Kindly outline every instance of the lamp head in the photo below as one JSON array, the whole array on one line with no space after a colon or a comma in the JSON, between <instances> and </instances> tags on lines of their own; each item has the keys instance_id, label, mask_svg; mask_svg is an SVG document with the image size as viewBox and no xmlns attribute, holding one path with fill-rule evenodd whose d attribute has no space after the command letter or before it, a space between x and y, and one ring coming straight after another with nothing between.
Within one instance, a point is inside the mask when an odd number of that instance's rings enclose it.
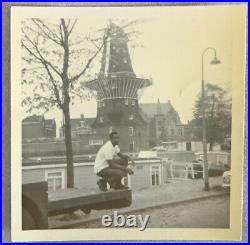
<instances>
[{"instance_id":1,"label":"lamp head","mask_svg":"<svg viewBox=\"0 0 250 245\"><path fill-rule=\"evenodd\" d=\"M219 59L218 60L216 55L214 58L210 63L210 64L217 65L215 64L220 64L221 63Z\"/></svg>"}]
</instances>

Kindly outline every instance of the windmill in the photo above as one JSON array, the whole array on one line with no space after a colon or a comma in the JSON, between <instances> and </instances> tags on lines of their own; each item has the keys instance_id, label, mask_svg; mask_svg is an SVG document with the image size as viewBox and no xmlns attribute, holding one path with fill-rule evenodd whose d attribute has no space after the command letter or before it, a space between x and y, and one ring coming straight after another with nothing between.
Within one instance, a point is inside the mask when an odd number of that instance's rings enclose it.
<instances>
[{"instance_id":1,"label":"windmill","mask_svg":"<svg viewBox=\"0 0 250 245\"><path fill-rule=\"evenodd\" d=\"M138 95L141 95L142 90L152 84L152 80L145 78L137 77L133 69L130 55L128 47L128 40L129 42L128 34L120 27L111 22L110 22L107 28L99 30L105 32L106 37L103 49L101 63L101 67L97 78L86 83L86 87L90 90L95 91L98 104L97 113L97 117L93 125L94 128L101 133L109 132L108 127L115 127L125 135L129 135L128 128L133 128L133 134L130 139L131 142L140 141L133 138L136 133L136 126L141 131L140 127L146 126L146 123L140 113L138 102ZM138 133L138 135L142 135L142 133Z\"/></svg>"}]
</instances>

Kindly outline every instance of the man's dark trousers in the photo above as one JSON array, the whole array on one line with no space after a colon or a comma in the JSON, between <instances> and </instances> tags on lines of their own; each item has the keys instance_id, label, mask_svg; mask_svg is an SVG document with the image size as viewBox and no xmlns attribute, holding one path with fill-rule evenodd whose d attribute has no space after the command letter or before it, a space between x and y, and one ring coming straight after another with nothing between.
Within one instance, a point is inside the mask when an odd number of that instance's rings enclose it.
<instances>
[{"instance_id":1,"label":"man's dark trousers","mask_svg":"<svg viewBox=\"0 0 250 245\"><path fill-rule=\"evenodd\" d=\"M121 179L126 176L127 176L127 172L124 170L113 168L109 166L103 169L99 172L96 174L100 177L101 177L108 182L111 188L115 188L120 186L121 184ZM124 167L127 167L128 165L128 160L126 159L113 159L114 163L118 164Z\"/></svg>"}]
</instances>

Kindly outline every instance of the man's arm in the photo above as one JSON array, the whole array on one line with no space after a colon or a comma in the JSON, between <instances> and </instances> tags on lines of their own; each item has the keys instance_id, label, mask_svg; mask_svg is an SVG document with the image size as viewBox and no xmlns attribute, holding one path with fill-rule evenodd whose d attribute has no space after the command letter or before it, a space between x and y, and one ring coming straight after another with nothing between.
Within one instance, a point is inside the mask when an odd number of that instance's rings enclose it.
<instances>
[{"instance_id":1,"label":"man's arm","mask_svg":"<svg viewBox=\"0 0 250 245\"><path fill-rule=\"evenodd\" d=\"M116 163L112 160L107 160L108 163L110 167L122 170L129 174L129 175L133 174L133 172L130 168L126 167L123 166Z\"/></svg>"},{"instance_id":2,"label":"man's arm","mask_svg":"<svg viewBox=\"0 0 250 245\"><path fill-rule=\"evenodd\" d=\"M127 155L120 152L116 154L118 155L118 156L123 159L129 160L130 157Z\"/></svg>"},{"instance_id":3,"label":"man's arm","mask_svg":"<svg viewBox=\"0 0 250 245\"><path fill-rule=\"evenodd\" d=\"M133 166L135 164L132 158L129 156L120 152L116 154L120 157L120 158L125 159L131 162Z\"/></svg>"}]
</instances>

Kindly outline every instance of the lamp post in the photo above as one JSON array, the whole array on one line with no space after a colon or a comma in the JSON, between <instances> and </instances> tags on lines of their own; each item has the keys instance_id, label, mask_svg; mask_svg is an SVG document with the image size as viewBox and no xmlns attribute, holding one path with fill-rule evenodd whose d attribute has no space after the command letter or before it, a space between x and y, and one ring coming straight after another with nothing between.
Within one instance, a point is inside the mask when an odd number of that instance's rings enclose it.
<instances>
[{"instance_id":1,"label":"lamp post","mask_svg":"<svg viewBox=\"0 0 250 245\"><path fill-rule=\"evenodd\" d=\"M209 191L209 184L208 171L207 152L207 148L206 131L206 127L205 108L205 91L204 72L204 56L206 53L206 52L210 50L213 51L214 55L214 59L209 63L212 64L220 64L220 60L217 59L216 51L215 48L211 47L207 47L202 53L202 88L201 86L202 92L202 126L203 144L203 164L204 162L203 169L204 186L204 190L207 191Z\"/></svg>"}]
</instances>

